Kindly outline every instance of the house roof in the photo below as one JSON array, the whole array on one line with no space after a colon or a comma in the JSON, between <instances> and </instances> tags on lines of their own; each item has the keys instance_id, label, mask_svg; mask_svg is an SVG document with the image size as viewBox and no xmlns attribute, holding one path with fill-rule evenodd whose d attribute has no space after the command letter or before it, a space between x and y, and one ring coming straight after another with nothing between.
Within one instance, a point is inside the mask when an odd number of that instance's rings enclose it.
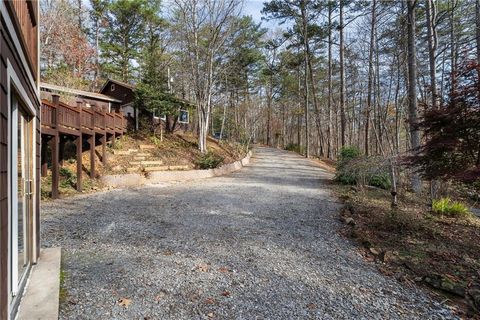
<instances>
[{"instance_id":1,"label":"house roof","mask_svg":"<svg viewBox=\"0 0 480 320\"><path fill-rule=\"evenodd\" d=\"M135 85L124 82L118 80L112 79L108 79L103 86L99 92L102 93L110 82L125 87L129 89L134 90L136 86Z\"/></svg>"},{"instance_id":2,"label":"house roof","mask_svg":"<svg viewBox=\"0 0 480 320\"><path fill-rule=\"evenodd\" d=\"M40 89L44 91L51 91L62 92L85 97L95 99L102 101L121 103L122 101L103 94L74 89L66 87L45 83L40 83Z\"/></svg>"},{"instance_id":3,"label":"house roof","mask_svg":"<svg viewBox=\"0 0 480 320\"><path fill-rule=\"evenodd\" d=\"M133 90L136 88L136 85L128 83L113 79L108 79L103 86L99 92L102 93L107 88L109 83L113 83L127 88ZM195 106L195 104L187 100L180 98L175 98L179 103L183 103L183 104L191 106ZM128 104L132 102L127 103Z\"/></svg>"}]
</instances>

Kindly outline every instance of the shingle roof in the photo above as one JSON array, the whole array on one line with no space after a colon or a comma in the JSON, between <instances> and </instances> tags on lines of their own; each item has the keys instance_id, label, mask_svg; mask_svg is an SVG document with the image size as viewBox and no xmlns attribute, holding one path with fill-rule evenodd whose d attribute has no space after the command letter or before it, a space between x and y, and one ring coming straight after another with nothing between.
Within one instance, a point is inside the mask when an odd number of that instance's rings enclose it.
<instances>
[{"instance_id":1,"label":"shingle roof","mask_svg":"<svg viewBox=\"0 0 480 320\"><path fill-rule=\"evenodd\" d=\"M75 95L87 97L97 99L97 100L113 102L121 103L121 101L117 99L111 97L100 93L91 92L80 90L70 88L51 84L45 83L40 83L40 90L44 89L50 91L54 91L67 93Z\"/></svg>"}]
</instances>

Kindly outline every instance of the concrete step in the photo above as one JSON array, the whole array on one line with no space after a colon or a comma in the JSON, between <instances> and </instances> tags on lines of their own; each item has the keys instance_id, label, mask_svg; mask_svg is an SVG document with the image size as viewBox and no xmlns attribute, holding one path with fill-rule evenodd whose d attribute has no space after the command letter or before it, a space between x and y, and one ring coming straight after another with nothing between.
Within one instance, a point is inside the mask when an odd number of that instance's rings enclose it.
<instances>
[{"instance_id":1,"label":"concrete step","mask_svg":"<svg viewBox=\"0 0 480 320\"><path fill-rule=\"evenodd\" d=\"M137 153L136 156L141 156L148 157L152 155L148 153L147 153Z\"/></svg>"},{"instance_id":2,"label":"concrete step","mask_svg":"<svg viewBox=\"0 0 480 320\"><path fill-rule=\"evenodd\" d=\"M159 165L163 165L163 161L159 160L143 160L145 161L141 161L141 165L148 166L154 165L153 166Z\"/></svg>"},{"instance_id":3,"label":"concrete step","mask_svg":"<svg viewBox=\"0 0 480 320\"><path fill-rule=\"evenodd\" d=\"M113 150L113 154L116 155L129 155L130 153L130 151L126 150Z\"/></svg>"},{"instance_id":4,"label":"concrete step","mask_svg":"<svg viewBox=\"0 0 480 320\"><path fill-rule=\"evenodd\" d=\"M187 165L171 165L173 166L169 166L169 170L188 170L189 168L189 166Z\"/></svg>"},{"instance_id":5,"label":"concrete step","mask_svg":"<svg viewBox=\"0 0 480 320\"><path fill-rule=\"evenodd\" d=\"M158 148L154 145L139 145L140 150L154 149Z\"/></svg>"},{"instance_id":6,"label":"concrete step","mask_svg":"<svg viewBox=\"0 0 480 320\"><path fill-rule=\"evenodd\" d=\"M133 160L139 161L143 161L147 158L146 157L142 156L135 156L134 155Z\"/></svg>"},{"instance_id":7,"label":"concrete step","mask_svg":"<svg viewBox=\"0 0 480 320\"><path fill-rule=\"evenodd\" d=\"M146 172L159 171L166 171L170 168L167 166L155 166L153 167L144 167L144 169L142 169Z\"/></svg>"},{"instance_id":8,"label":"concrete step","mask_svg":"<svg viewBox=\"0 0 480 320\"><path fill-rule=\"evenodd\" d=\"M127 150L131 153L134 153L140 151L137 149L129 149Z\"/></svg>"},{"instance_id":9,"label":"concrete step","mask_svg":"<svg viewBox=\"0 0 480 320\"><path fill-rule=\"evenodd\" d=\"M139 167L129 167L128 169L127 167L127 172L130 173L139 172L141 168Z\"/></svg>"},{"instance_id":10,"label":"concrete step","mask_svg":"<svg viewBox=\"0 0 480 320\"><path fill-rule=\"evenodd\" d=\"M141 161L129 161L129 165L134 166L139 166L141 165Z\"/></svg>"}]
</instances>

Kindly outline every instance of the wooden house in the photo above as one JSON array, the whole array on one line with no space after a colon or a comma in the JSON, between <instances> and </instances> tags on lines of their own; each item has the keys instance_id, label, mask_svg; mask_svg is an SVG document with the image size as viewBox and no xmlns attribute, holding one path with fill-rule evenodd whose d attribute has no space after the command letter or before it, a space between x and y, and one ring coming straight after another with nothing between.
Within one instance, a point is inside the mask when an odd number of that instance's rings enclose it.
<instances>
[{"instance_id":1,"label":"wooden house","mask_svg":"<svg viewBox=\"0 0 480 320\"><path fill-rule=\"evenodd\" d=\"M99 93L116 99L121 101L118 111L122 113L129 119L130 127L138 130L140 126L140 118L145 119L156 125L171 126L186 130L189 128L190 121L188 108L194 105L186 100L178 99L179 109L179 117L168 117L164 115L160 115L144 109L136 109L134 105L135 93L135 85L112 79L108 79L99 92Z\"/></svg>"},{"instance_id":2,"label":"wooden house","mask_svg":"<svg viewBox=\"0 0 480 320\"><path fill-rule=\"evenodd\" d=\"M39 36L38 19L39 5L37 0L1 0L0 4L1 20L0 53L0 195L0 319L14 319L32 267L37 261L40 251L39 233L40 153L40 136L39 59Z\"/></svg>"}]
</instances>

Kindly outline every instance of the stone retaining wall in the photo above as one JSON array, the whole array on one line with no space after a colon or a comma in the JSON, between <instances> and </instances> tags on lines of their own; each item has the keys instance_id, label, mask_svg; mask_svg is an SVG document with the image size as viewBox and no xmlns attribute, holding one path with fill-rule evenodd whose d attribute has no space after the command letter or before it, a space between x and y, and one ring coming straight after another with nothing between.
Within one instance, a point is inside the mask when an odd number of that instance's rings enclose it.
<instances>
[{"instance_id":1,"label":"stone retaining wall","mask_svg":"<svg viewBox=\"0 0 480 320\"><path fill-rule=\"evenodd\" d=\"M205 170L168 171L160 171L150 172L147 174L136 173L113 175L108 175L101 177L101 180L104 185L108 187L128 187L141 186L147 184L155 184L165 182L184 181L208 178L225 175L239 170L244 166L248 164L252 155L252 151L248 151L246 157L241 160L228 164L226 164L218 168Z\"/></svg>"}]
</instances>

